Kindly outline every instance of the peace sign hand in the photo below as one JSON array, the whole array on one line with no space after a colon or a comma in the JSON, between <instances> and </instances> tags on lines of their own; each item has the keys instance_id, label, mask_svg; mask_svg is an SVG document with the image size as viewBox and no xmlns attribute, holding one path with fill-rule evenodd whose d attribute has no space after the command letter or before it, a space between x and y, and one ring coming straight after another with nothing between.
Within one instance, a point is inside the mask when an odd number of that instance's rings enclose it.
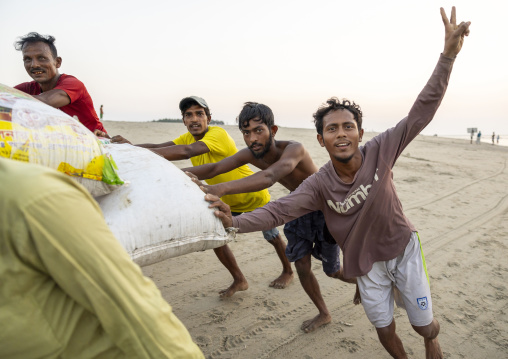
<instances>
[{"instance_id":1,"label":"peace sign hand","mask_svg":"<svg viewBox=\"0 0 508 359\"><path fill-rule=\"evenodd\" d=\"M464 36L469 36L469 27L471 23L470 21L466 22L461 22L458 26L456 23L456 11L455 7L452 7L451 16L449 21L444 9L440 8L442 18L445 28L445 43L443 53L443 55L450 58L454 58L460 51L462 47L464 40Z\"/></svg>"}]
</instances>

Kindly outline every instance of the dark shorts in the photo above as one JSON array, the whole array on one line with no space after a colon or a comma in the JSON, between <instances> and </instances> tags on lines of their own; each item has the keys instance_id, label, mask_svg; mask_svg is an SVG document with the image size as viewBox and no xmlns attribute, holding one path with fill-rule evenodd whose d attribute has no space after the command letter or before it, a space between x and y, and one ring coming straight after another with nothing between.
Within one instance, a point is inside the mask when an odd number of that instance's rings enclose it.
<instances>
[{"instance_id":1,"label":"dark shorts","mask_svg":"<svg viewBox=\"0 0 508 359\"><path fill-rule=\"evenodd\" d=\"M277 228L273 228L271 229L262 231L264 238L268 241L270 241L278 235L279 235L279 232ZM242 214L242 212L231 212L232 214L232 216L238 216ZM244 212L247 213L249 212Z\"/></svg>"},{"instance_id":2,"label":"dark shorts","mask_svg":"<svg viewBox=\"0 0 508 359\"><path fill-rule=\"evenodd\" d=\"M339 247L327 229L324 217L321 211L316 211L307 214L292 221L287 223L284 227L284 233L288 241L286 249L286 255L290 262L294 262L309 254L322 261L323 269L325 273L330 274L336 273L340 268L340 251Z\"/></svg>"}]
</instances>

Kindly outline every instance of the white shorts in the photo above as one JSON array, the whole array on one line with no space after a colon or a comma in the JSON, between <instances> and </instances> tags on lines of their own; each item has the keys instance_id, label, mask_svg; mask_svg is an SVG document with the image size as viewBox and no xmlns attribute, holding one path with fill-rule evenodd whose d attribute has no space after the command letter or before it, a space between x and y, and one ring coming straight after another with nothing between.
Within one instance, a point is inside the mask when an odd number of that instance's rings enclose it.
<instances>
[{"instance_id":1,"label":"white shorts","mask_svg":"<svg viewBox=\"0 0 508 359\"><path fill-rule=\"evenodd\" d=\"M425 326L430 324L433 319L431 294L426 266L420 241L417 232L412 232L409 242L403 254L389 261L375 262L370 272L363 276L357 278L363 306L368 318L376 328L382 328L390 325L393 320L394 302L394 289L399 291L404 305L397 305L406 309L411 324L415 326Z\"/></svg>"}]
</instances>

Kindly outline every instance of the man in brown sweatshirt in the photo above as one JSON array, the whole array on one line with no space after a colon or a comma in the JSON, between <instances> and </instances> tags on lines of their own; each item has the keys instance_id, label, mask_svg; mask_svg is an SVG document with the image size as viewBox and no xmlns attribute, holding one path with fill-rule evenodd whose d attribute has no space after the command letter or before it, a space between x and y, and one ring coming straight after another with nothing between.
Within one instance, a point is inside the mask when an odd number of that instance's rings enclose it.
<instances>
[{"instance_id":1,"label":"man in brown sweatshirt","mask_svg":"<svg viewBox=\"0 0 508 359\"><path fill-rule=\"evenodd\" d=\"M426 358L442 358L442 352L437 338L440 327L432 312L432 302L428 277L420 241L414 226L405 216L394 186L392 168L405 147L418 135L433 118L444 96L455 57L460 52L464 39L469 33L470 22L456 23L456 12L453 6L450 21L441 7L441 14L445 29L445 42L444 49L430 79L416 100L407 117L403 119L394 127L377 136L360 147L363 134L362 123L362 113L359 106L347 100L330 99L314 115L319 143L329 151L330 161L322 167L318 173L308 178L292 193L248 214L232 218L226 205L216 196L209 194L205 196L225 226L238 228L240 232L249 232L278 226L312 211L322 210L328 229L343 251L344 278L357 277L363 306L369 319L375 326L382 345L395 358L407 358L400 338L395 333L395 323L393 319L393 303L396 290L400 295L414 330L424 338Z\"/></svg>"}]
</instances>

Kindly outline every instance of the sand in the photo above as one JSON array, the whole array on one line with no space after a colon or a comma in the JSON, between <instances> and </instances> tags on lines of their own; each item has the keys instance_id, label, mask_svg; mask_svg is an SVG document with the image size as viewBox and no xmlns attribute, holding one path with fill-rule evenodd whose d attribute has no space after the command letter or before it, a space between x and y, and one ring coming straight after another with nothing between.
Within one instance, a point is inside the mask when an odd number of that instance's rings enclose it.
<instances>
[{"instance_id":1,"label":"sand","mask_svg":"<svg viewBox=\"0 0 508 359\"><path fill-rule=\"evenodd\" d=\"M508 262L507 258L508 216L508 148L485 144L475 145L463 140L418 136L404 152L394 168L394 180L406 214L419 230L429 270L435 317L441 324L440 340L445 358L508 358ZM268 287L269 282L280 274L281 268L272 246L265 242L260 232L239 235L230 245L239 265L249 282L250 288L227 299L220 299L217 292L230 285L231 277L211 250L177 257L143 268L143 272L154 281L207 358L295 358L309 359L332 358L390 358L377 339L376 331L367 319L362 307L353 305L354 286L326 277L319 262L313 259L313 270L320 284L322 293L333 318L331 323L309 334L300 330L300 323L317 315L317 310L296 279L288 288L281 290ZM110 135L120 134L136 143L158 143L172 140L186 130L182 124L105 122ZM328 161L328 153L317 143L315 130L280 128L275 139L291 139L303 143L319 167ZM423 340L413 331L403 310L395 309L397 331L410 358L424 358ZM235 126L223 126L234 138L239 149L246 146ZM273 200L285 195L289 192L279 184L269 189ZM175 162L180 168L191 166L189 160ZM364 141L375 135L366 133Z\"/></svg>"}]
</instances>

